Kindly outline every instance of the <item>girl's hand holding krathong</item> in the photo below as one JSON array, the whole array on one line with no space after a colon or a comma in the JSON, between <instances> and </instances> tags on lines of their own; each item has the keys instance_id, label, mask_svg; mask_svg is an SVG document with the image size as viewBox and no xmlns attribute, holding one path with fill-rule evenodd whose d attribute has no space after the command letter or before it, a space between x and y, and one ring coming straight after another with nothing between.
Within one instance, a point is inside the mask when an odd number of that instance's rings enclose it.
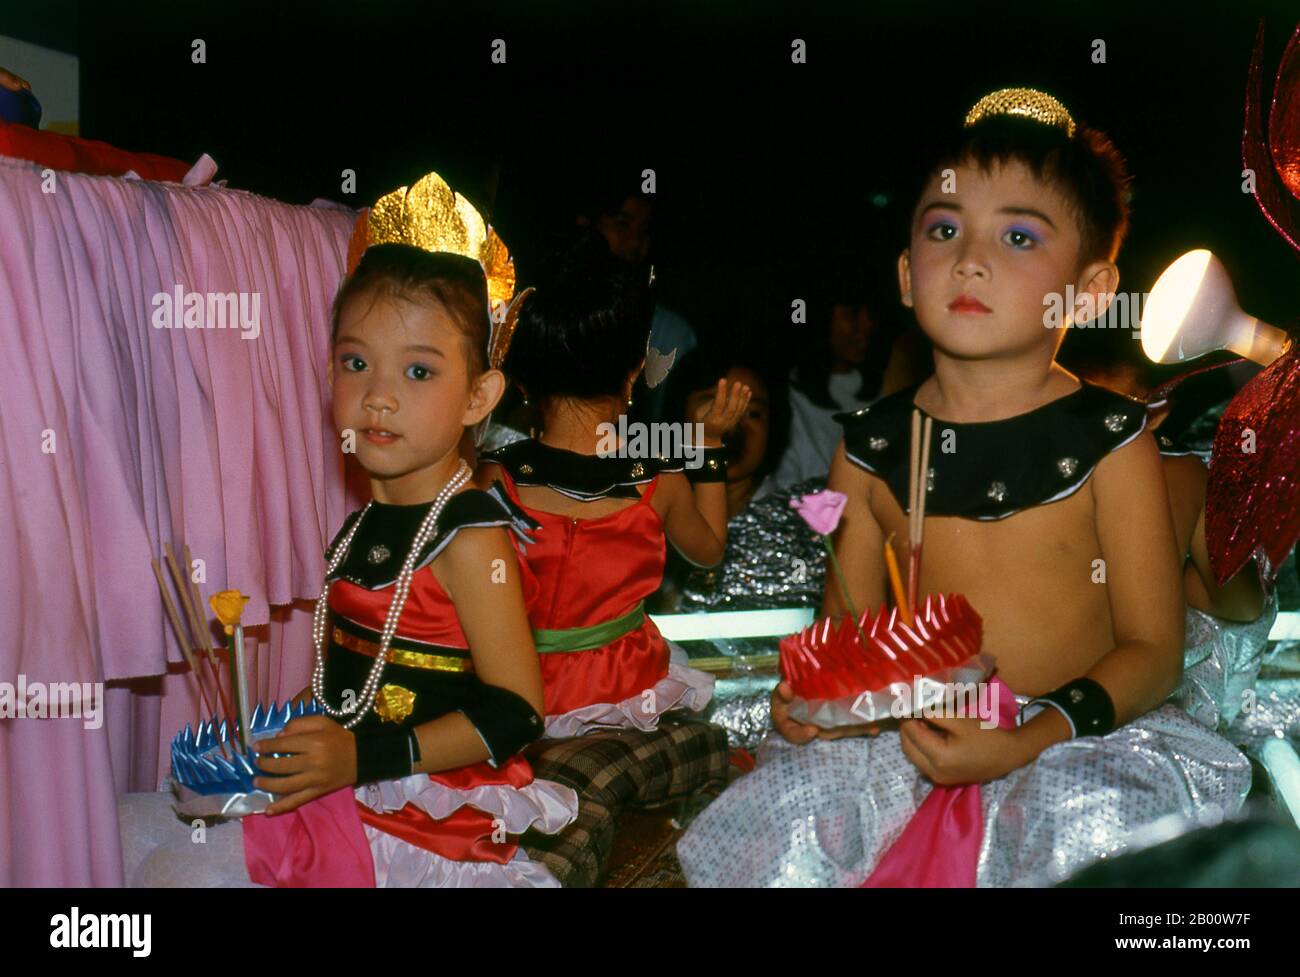
<instances>
[{"instance_id":1,"label":"girl's hand holding krathong","mask_svg":"<svg viewBox=\"0 0 1300 977\"><path fill-rule=\"evenodd\" d=\"M253 782L257 788L280 795L265 813L271 815L286 813L317 798L354 784L357 776L355 735L327 716L313 715L293 718L276 737L262 740L253 745L258 767L270 776L256 777ZM288 753L292 756L272 757L271 753Z\"/></svg>"},{"instance_id":2,"label":"girl's hand holding krathong","mask_svg":"<svg viewBox=\"0 0 1300 977\"><path fill-rule=\"evenodd\" d=\"M752 392L748 386L739 382L729 382L722 377L718 382L714 398L706 408L697 409L695 421L703 424L704 441L721 441L722 436L736 427L748 407Z\"/></svg>"}]
</instances>

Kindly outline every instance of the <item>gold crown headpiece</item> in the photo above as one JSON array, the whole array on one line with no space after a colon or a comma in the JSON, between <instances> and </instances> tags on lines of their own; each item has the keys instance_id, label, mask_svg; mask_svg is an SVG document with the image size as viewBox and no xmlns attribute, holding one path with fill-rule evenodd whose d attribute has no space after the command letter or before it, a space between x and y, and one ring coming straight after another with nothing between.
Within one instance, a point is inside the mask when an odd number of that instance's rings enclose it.
<instances>
[{"instance_id":1,"label":"gold crown headpiece","mask_svg":"<svg viewBox=\"0 0 1300 977\"><path fill-rule=\"evenodd\" d=\"M488 348L490 368L498 369L505 358L524 299L533 291L530 287L515 297L515 269L506 245L467 199L454 191L436 172L430 172L410 187L401 187L382 197L370 210L359 217L349 245L348 274L354 270L368 246L387 243L400 243L414 246L432 253L450 253L477 260L486 277L491 326Z\"/></svg>"},{"instance_id":2,"label":"gold crown headpiece","mask_svg":"<svg viewBox=\"0 0 1300 977\"><path fill-rule=\"evenodd\" d=\"M964 126L970 127L986 117L1000 115L1010 115L1023 116L1044 124L1064 129L1068 137L1073 137L1076 127L1074 120L1061 102L1044 92L1030 88L1007 88L992 92L979 99L966 115Z\"/></svg>"}]
</instances>

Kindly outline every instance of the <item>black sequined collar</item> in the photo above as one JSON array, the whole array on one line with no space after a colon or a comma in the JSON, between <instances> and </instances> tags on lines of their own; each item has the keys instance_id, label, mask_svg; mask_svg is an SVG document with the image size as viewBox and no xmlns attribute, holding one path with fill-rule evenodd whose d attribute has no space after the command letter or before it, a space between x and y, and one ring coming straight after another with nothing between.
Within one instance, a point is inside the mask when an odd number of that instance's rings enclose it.
<instances>
[{"instance_id":1,"label":"black sequined collar","mask_svg":"<svg viewBox=\"0 0 1300 977\"><path fill-rule=\"evenodd\" d=\"M961 424L934 418L927 482L926 514L997 521L1022 510L1063 499L1081 488L1105 455L1134 439L1146 426L1146 406L1141 402L1084 381L1079 390L1023 414L997 421ZM844 428L846 456L855 464L885 480L904 511L907 507L911 421L917 384L890 395L857 412L835 415Z\"/></svg>"},{"instance_id":2,"label":"black sequined collar","mask_svg":"<svg viewBox=\"0 0 1300 977\"><path fill-rule=\"evenodd\" d=\"M353 539L347 555L330 580L343 579L367 589L382 589L395 583L413 540L432 503L412 505L390 505L376 502L372 504ZM431 563L464 527L507 526L526 542L533 542L529 534L541 526L514 504L498 480L487 490L469 489L456 494L448 501L439 517L435 535L423 549L416 565L417 570ZM349 516L326 552L326 563L364 510L358 510Z\"/></svg>"},{"instance_id":3,"label":"black sequined collar","mask_svg":"<svg viewBox=\"0 0 1300 977\"><path fill-rule=\"evenodd\" d=\"M684 470L684 460L667 458L627 458L586 455L550 446L530 438L514 442L480 455L480 460L494 462L505 468L517 484L528 486L542 485L582 502L605 498L639 498L640 494L634 487L650 481L661 472L679 472Z\"/></svg>"}]
</instances>

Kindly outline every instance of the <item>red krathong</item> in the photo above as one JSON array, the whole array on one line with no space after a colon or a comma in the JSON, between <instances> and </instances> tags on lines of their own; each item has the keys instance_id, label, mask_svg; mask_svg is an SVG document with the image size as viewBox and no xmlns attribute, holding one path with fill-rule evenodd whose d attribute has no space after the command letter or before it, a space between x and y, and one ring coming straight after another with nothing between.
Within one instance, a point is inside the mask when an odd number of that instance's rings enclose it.
<instances>
[{"instance_id":1,"label":"red krathong","mask_svg":"<svg viewBox=\"0 0 1300 977\"><path fill-rule=\"evenodd\" d=\"M807 700L832 700L867 692L883 691L898 682L909 685L918 679L961 665L981 652L982 620L962 595L927 595L911 628L903 622L897 608L887 612L883 606L873 619L868 611L863 614L858 628L847 613L836 626L829 617L783 639L780 645L780 673L797 697Z\"/></svg>"}]
</instances>

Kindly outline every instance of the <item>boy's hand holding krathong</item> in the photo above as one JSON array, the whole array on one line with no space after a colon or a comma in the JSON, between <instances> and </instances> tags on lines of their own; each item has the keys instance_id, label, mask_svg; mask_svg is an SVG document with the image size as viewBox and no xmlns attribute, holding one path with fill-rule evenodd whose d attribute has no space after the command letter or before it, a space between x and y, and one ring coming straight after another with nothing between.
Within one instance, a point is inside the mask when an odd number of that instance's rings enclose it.
<instances>
[{"instance_id":1,"label":"boy's hand holding krathong","mask_svg":"<svg viewBox=\"0 0 1300 977\"><path fill-rule=\"evenodd\" d=\"M920 772L937 785L948 786L983 782L1002 777L1028 763L1030 758L1022 756L1019 748L1024 744L1015 729L986 728L979 717L960 718L928 717L924 719L903 719L899 726L901 749Z\"/></svg>"}]
</instances>

